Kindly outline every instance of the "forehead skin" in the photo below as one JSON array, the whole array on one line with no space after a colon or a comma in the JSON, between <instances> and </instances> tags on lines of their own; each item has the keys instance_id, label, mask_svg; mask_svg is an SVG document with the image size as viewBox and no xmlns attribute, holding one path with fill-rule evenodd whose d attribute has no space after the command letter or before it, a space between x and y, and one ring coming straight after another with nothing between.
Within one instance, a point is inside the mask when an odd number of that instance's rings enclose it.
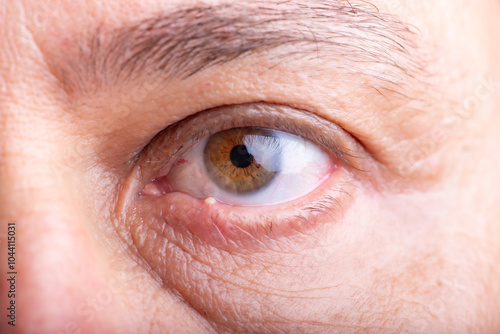
<instances>
[{"instance_id":1,"label":"forehead skin","mask_svg":"<svg viewBox=\"0 0 500 334\"><path fill-rule=\"evenodd\" d=\"M302 252L294 254L264 254L252 263L252 253L222 259L202 248L200 254L190 254L190 259L206 256L213 276L221 282L239 279L240 289L224 290L224 285L185 284L184 290L169 286L187 278L180 273L169 281L130 251L111 224L97 223L117 194L109 194L110 186L126 176L124 164L147 138L190 113L223 104L247 103L258 99L316 107L329 105L327 84L320 78L311 79L313 89L305 95L295 94L294 86L280 81L281 73L269 72L259 78L248 69L259 65L259 60L245 58L235 65L251 82L210 69L193 79L175 81L168 101L154 97L168 111L161 115L150 111L156 107L134 101L134 112L119 116L101 106L128 99L120 94L135 83L98 90L89 95L66 89L59 69L78 60L97 30L113 32L152 16L201 3L197 1L119 0L93 1L22 1L3 1L0 6L0 215L2 234L8 221L17 221L19 241L18 327L12 328L2 319L0 332L83 332L228 332L237 327L240 331L271 332L476 332L493 333L499 330L500 273L497 264L500 259L500 133L497 129L500 124L500 2L495 0L373 1L381 12L394 15L416 32L415 40L418 57L425 60L425 87L410 99L373 97L344 87L342 105L359 106L358 112L321 115L366 140L366 145L387 168L380 179L388 181L372 193L360 191L341 227L327 233L319 251L306 244ZM308 281L304 290L283 296L281 287L291 284L282 273L295 271L283 264L292 263ZM387 115L368 118L366 110L375 106L386 108ZM180 270L182 259L159 262ZM220 89L200 90L198 82L209 82ZM109 131L104 136L95 136L96 129L104 123ZM75 164L68 164L68 152L77 152ZM266 287L267 294L254 293L255 286ZM211 312L202 312L194 296L204 301L200 304ZM428 139L436 134L441 137L430 144ZM6 295L2 292L1 305L7 305ZM406 106L415 113L402 113ZM206 0L205 6L219 2ZM2 252L2 265L8 262Z\"/></svg>"}]
</instances>

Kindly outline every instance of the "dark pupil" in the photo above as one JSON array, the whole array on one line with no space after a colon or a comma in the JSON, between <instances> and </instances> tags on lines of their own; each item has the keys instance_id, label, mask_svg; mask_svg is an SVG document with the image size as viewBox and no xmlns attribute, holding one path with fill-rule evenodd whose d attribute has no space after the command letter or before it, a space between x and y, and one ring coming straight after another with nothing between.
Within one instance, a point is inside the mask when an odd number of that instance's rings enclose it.
<instances>
[{"instance_id":1,"label":"dark pupil","mask_svg":"<svg viewBox=\"0 0 500 334\"><path fill-rule=\"evenodd\" d=\"M231 162L237 167L241 168L245 168L249 166L253 161L253 157L248 151L245 145L237 145L231 150L230 155Z\"/></svg>"}]
</instances>

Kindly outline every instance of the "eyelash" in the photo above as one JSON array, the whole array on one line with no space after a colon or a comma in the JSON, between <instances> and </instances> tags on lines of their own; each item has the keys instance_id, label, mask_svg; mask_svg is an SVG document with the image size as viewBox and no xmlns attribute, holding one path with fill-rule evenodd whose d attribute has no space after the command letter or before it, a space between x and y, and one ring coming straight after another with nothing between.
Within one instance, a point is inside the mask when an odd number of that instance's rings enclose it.
<instances>
[{"instance_id":1,"label":"eyelash","mask_svg":"<svg viewBox=\"0 0 500 334\"><path fill-rule=\"evenodd\" d=\"M155 222L160 220L164 224L172 223L194 235L193 229L200 229L198 220L207 219L217 230L230 229L231 234L251 234L251 244L260 244L259 239L274 239L278 235L290 235L292 231L317 225L324 221L335 222L345 209L345 201L352 197L350 193L355 180L354 174L361 169L363 159L353 153L362 152L357 141L352 138L342 129L331 122L310 113L285 106L260 103L221 107L199 113L168 127L156 136L143 151L137 162L136 176L132 178L137 184L129 189L138 189L133 197L138 205L144 205L143 212L160 209L160 214L151 218ZM231 211L230 218L240 226L228 227L225 221L221 221L218 212L213 216L203 218L200 212L207 214L212 212L205 208L197 209L196 213L187 213L183 219L188 221L187 226L177 215L169 221L163 216L171 213L165 205L166 199L151 202L141 196L142 187L153 181L166 175L178 156L182 154L200 140L217 132L236 127L249 127L253 126L262 126L304 137L317 144L324 146L332 155L333 160L343 171L312 191L323 194L312 202L304 203L288 208L293 213L288 215L288 210L282 209L287 215L277 214L267 215L267 211L259 209L259 216L255 222L243 217L246 211L239 208ZM227 242L221 242L217 245L211 240L205 240L219 247L227 247ZM160 234L163 229L160 223L156 226ZM189 214L195 214L195 219L189 220Z\"/></svg>"}]
</instances>

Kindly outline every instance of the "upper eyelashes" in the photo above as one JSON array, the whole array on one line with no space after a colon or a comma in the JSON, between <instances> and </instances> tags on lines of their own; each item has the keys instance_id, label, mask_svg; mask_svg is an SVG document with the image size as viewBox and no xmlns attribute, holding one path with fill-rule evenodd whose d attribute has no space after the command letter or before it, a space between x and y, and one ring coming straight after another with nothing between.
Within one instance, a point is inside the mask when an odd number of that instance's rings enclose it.
<instances>
[{"instance_id":1,"label":"upper eyelashes","mask_svg":"<svg viewBox=\"0 0 500 334\"><path fill-rule=\"evenodd\" d=\"M222 107L199 113L166 129L148 149L147 163L140 168L156 173L152 179L142 191L142 195L162 194L180 192L201 199L212 197L223 203L234 205L253 206L271 205L290 201L304 195L313 190L339 166L348 168L356 166L351 143L343 144L344 139L348 139L343 130L333 124L314 115L286 107L259 103L254 104Z\"/></svg>"},{"instance_id":2,"label":"upper eyelashes","mask_svg":"<svg viewBox=\"0 0 500 334\"><path fill-rule=\"evenodd\" d=\"M349 169L360 170L366 169L363 163L367 160L361 157L366 154L357 142L336 124L315 115L310 112L302 111L285 106L261 103L225 106L201 112L191 116L168 127L156 136L144 150L138 161L143 178L139 181L145 182L161 176L165 176L171 168L175 157L183 154L194 145L216 133L235 128L248 127L274 129L301 137L321 146L330 152L341 165Z\"/></svg>"}]
</instances>

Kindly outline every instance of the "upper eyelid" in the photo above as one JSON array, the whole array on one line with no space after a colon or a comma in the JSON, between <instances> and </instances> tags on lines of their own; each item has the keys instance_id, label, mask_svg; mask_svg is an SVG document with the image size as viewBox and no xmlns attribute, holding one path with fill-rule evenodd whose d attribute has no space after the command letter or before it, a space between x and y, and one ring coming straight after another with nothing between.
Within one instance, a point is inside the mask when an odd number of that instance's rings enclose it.
<instances>
[{"instance_id":1,"label":"upper eyelid","mask_svg":"<svg viewBox=\"0 0 500 334\"><path fill-rule=\"evenodd\" d=\"M359 143L336 124L306 111L301 111L287 106L262 103L249 104L220 107L200 112L168 127L157 135L145 149L138 162L139 165L147 164L149 168L157 171L164 170L167 166L167 162L173 163L171 158L200 140L212 134L210 126L207 122L214 121L218 123L218 131L224 130L235 127L248 126L254 126L265 127L287 132L304 137L308 140L321 145L331 151L339 162L346 168L361 171L365 169L364 164L367 160L367 155ZM246 114L247 120L240 115L245 115L245 111L252 111ZM240 117L237 121L232 119Z\"/></svg>"}]
</instances>

